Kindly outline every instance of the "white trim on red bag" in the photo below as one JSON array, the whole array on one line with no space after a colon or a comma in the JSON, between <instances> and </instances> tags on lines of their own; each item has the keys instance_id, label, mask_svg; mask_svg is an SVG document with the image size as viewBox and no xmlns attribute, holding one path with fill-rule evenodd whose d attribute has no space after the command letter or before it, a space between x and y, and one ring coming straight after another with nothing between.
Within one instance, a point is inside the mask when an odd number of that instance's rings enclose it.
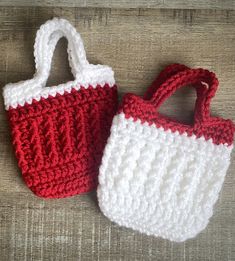
<instances>
[{"instance_id":1,"label":"white trim on red bag","mask_svg":"<svg viewBox=\"0 0 235 261\"><path fill-rule=\"evenodd\" d=\"M146 121L143 125L139 119L135 121L131 117L127 119L123 112L114 117L110 136L103 155L99 178L99 184L97 192L100 208L107 217L120 225L134 229L149 235L153 235L180 242L193 237L206 227L213 212L213 207L218 198L230 161L230 154L234 145L214 144L212 140L207 140L203 137L198 138L194 135L189 137L186 133L182 134L161 128L157 128L155 124L150 125Z\"/></svg>"},{"instance_id":2,"label":"white trim on red bag","mask_svg":"<svg viewBox=\"0 0 235 261\"><path fill-rule=\"evenodd\" d=\"M34 48L34 52L36 68L36 72L33 79L16 83L7 84L4 88L3 93L5 106L7 110L11 107L15 109L18 105L22 106L26 103L31 104L34 99L38 101L42 98L48 98L50 95L54 97L58 94L63 94L66 92L70 93L73 89L78 90L82 87L87 88L91 85L94 89L98 86L103 87L106 83L111 87L115 86L114 73L110 66L89 64L86 58L86 55L81 37L74 27L67 21L63 19L54 18L41 26L37 33ZM58 41L62 37L66 37L68 40L68 51L69 61L75 80L55 86L49 87L45 87L50 71L52 58L55 47Z\"/></svg>"}]
</instances>

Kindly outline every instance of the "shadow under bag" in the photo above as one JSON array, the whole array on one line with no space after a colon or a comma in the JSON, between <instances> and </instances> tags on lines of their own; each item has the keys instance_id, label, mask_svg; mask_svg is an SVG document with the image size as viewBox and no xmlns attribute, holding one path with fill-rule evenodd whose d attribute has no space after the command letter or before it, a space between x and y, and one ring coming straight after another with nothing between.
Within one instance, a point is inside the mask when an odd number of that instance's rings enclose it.
<instances>
[{"instance_id":1,"label":"shadow under bag","mask_svg":"<svg viewBox=\"0 0 235 261\"><path fill-rule=\"evenodd\" d=\"M73 26L67 20L55 18L41 26L37 33L34 48L34 52L36 67L36 72L33 79L22 82L6 85L4 89L4 99L9 118L12 134L12 140L19 166L26 184L36 195L47 198L57 198L66 197L90 191L96 188L98 171L104 147L109 134L112 119L116 111L117 105L117 90L112 69L108 66L91 64L87 61L82 39ZM45 86L49 75L53 53L57 42L62 37L66 37L68 41L68 51L69 61L75 80L70 82L51 87Z\"/></svg>"},{"instance_id":2,"label":"shadow under bag","mask_svg":"<svg viewBox=\"0 0 235 261\"><path fill-rule=\"evenodd\" d=\"M183 65L175 64L166 68L160 75L142 98L133 94L124 95L123 101L118 113L114 118L111 129L111 134L106 145L100 169L98 192L99 205L104 215L120 225L134 229L144 233L179 242L195 236L206 227L213 212L213 207L218 198L230 161L230 155L233 145L234 126L232 121L210 116L210 102L216 91L218 84L215 74L203 69L190 69ZM193 85L197 92L197 98L195 106L194 123L190 125L181 124L158 113L159 106L178 89L189 84Z\"/></svg>"}]
</instances>

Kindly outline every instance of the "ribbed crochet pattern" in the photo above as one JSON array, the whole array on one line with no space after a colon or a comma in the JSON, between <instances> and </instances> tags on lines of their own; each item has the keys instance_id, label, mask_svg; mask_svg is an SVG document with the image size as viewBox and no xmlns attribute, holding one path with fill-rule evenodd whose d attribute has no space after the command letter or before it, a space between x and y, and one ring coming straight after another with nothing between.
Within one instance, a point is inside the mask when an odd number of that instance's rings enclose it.
<instances>
[{"instance_id":1,"label":"ribbed crochet pattern","mask_svg":"<svg viewBox=\"0 0 235 261\"><path fill-rule=\"evenodd\" d=\"M33 79L15 84L8 84L4 89L4 98L12 132L12 139L18 161L25 183L36 195L46 198L61 198L91 191L96 188L98 171L104 147L108 138L112 120L117 108L117 90L113 76L113 72L110 67L101 65L92 65L87 62L82 41L79 34L66 20L55 18L41 26L37 33L34 52L37 71ZM58 86L44 87L49 74L52 56L57 42L64 35L68 40L68 51L70 64L75 80Z\"/></svg>"},{"instance_id":2,"label":"ribbed crochet pattern","mask_svg":"<svg viewBox=\"0 0 235 261\"><path fill-rule=\"evenodd\" d=\"M209 104L217 89L218 81L214 73L201 69L190 69L183 65L174 64L167 67L159 76L148 90L143 98L133 94L125 95L118 114L114 117L111 129L111 134L106 145L100 168L98 194L99 205L103 213L111 220L123 226L131 228L147 234L157 236L174 241L180 242L195 236L206 227L213 212L213 207L218 198L230 161L230 155L233 145L234 126L232 121L210 116ZM190 126L179 123L158 113L159 106L178 89L191 83L197 90L197 98L195 106L194 124Z\"/></svg>"}]
</instances>

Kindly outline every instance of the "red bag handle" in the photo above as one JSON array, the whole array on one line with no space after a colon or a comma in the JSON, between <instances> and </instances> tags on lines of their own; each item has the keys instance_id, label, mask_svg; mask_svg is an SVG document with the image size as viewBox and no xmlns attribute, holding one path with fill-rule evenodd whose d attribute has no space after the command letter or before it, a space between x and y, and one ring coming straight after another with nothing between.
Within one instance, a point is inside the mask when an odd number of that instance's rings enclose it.
<instances>
[{"instance_id":1,"label":"red bag handle","mask_svg":"<svg viewBox=\"0 0 235 261\"><path fill-rule=\"evenodd\" d=\"M195 120L200 122L206 119L210 116L210 101L214 96L218 86L218 80L213 72L199 68L200 69L186 69L177 73L170 77L165 81L156 89L152 96L150 100L157 110L161 104L177 90L186 85L193 84L195 87L200 85L205 87L197 89L197 99L195 107Z\"/></svg>"},{"instance_id":2,"label":"red bag handle","mask_svg":"<svg viewBox=\"0 0 235 261\"><path fill-rule=\"evenodd\" d=\"M144 95L143 98L147 100L151 99L151 98L158 88L169 78L179 72L180 72L190 68L182 64L171 64L164 68L160 73L151 85L147 90Z\"/></svg>"}]
</instances>

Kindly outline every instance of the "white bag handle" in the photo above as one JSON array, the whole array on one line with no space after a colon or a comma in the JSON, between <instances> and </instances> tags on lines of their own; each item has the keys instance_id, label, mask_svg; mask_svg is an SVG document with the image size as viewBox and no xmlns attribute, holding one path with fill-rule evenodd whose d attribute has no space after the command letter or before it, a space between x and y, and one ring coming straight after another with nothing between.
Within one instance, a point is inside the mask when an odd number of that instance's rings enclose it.
<instances>
[{"instance_id":1,"label":"white bag handle","mask_svg":"<svg viewBox=\"0 0 235 261\"><path fill-rule=\"evenodd\" d=\"M86 54L84 48L83 42L80 35L72 25L68 21L64 19L54 18L41 26L37 33L34 48L34 52L36 67L36 72L35 77L39 80L42 85L45 85L50 73L52 58L56 44L61 37L66 37L68 41L68 53L69 61L75 80L78 75L82 73L83 68L84 68L89 64L86 58Z\"/></svg>"},{"instance_id":2,"label":"white bag handle","mask_svg":"<svg viewBox=\"0 0 235 261\"><path fill-rule=\"evenodd\" d=\"M97 65L90 64L87 60L83 42L80 35L72 25L67 20L58 18L53 18L41 26L37 33L34 46L35 65L36 71L32 79L15 83L10 83L5 86L3 90L4 101L6 109L13 108L17 108L18 105L22 106L26 103L31 104L35 100L39 101L42 97L47 99L50 95L54 97L58 93L62 95L65 92L70 92L73 87L77 90L82 86L88 88L91 84L95 89L97 85L104 87L103 86L107 84L111 87L115 85L114 74L112 70L109 66L97 64ZM68 42L68 53L69 63L75 79L76 80L50 87L45 86L50 73L52 58L56 44L61 37L67 38Z\"/></svg>"}]
</instances>

